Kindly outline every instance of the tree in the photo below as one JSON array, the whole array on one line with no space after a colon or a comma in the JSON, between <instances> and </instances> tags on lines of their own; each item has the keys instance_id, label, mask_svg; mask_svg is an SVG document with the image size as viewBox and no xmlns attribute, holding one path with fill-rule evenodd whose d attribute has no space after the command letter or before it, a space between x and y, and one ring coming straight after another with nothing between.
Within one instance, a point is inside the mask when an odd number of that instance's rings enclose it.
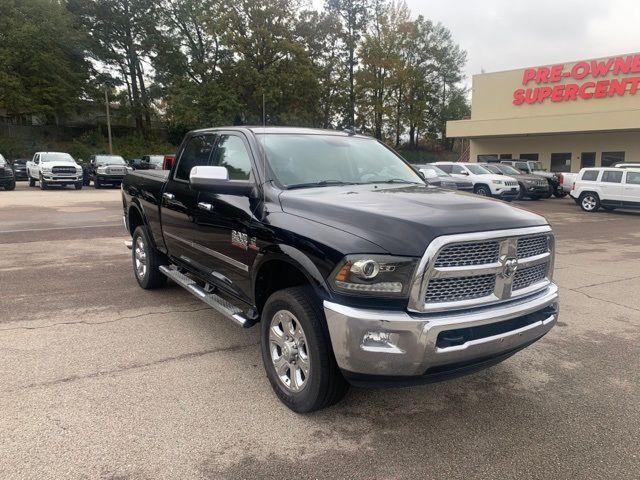
<instances>
[{"instance_id":1,"label":"tree","mask_svg":"<svg viewBox=\"0 0 640 480\"><path fill-rule=\"evenodd\" d=\"M369 16L370 0L325 0L325 7L328 12L336 15L340 18L343 25L343 40L345 51L345 62L348 73L349 91L348 102L346 106L346 111L345 122L350 126L355 127L356 97L355 90L355 71L357 64L356 52L360 39L366 29Z\"/></svg>"},{"instance_id":2,"label":"tree","mask_svg":"<svg viewBox=\"0 0 640 480\"><path fill-rule=\"evenodd\" d=\"M28 114L44 116L55 121L74 110L82 100L91 94L90 77L93 69L85 57L87 37L75 28L74 19L59 2L52 0L0 0L0 108L6 109L10 115L18 117Z\"/></svg>"}]
</instances>

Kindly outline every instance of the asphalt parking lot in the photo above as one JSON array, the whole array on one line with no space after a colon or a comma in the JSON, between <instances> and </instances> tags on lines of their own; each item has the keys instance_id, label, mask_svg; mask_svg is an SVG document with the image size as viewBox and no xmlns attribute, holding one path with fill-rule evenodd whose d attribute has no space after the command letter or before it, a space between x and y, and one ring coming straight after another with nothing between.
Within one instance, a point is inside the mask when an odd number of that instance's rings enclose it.
<instances>
[{"instance_id":1,"label":"asphalt parking lot","mask_svg":"<svg viewBox=\"0 0 640 480\"><path fill-rule=\"evenodd\" d=\"M126 479L277 478L638 478L640 459L640 214L620 211L585 214L569 198L515 203L545 215L555 228L557 239L556 280L561 288L561 316L558 326L543 340L494 368L450 382L406 389L371 391L353 389L344 401L331 409L305 416L292 413L272 393L261 364L258 329L243 330L220 317L177 286L151 292L139 289L131 271L129 252L123 245L120 190L40 191L20 182L15 192L0 192L0 479L85 478Z\"/></svg>"}]
</instances>

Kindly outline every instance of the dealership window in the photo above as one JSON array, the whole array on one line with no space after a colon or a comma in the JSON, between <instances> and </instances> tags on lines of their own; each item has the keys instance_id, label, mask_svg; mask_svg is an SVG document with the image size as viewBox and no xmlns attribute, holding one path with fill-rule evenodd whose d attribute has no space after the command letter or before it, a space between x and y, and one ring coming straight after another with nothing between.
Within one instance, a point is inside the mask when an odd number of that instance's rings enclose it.
<instances>
[{"instance_id":1,"label":"dealership window","mask_svg":"<svg viewBox=\"0 0 640 480\"><path fill-rule=\"evenodd\" d=\"M519 158L523 160L531 160L538 161L539 159L539 154L535 153L522 153L524 154L520 154Z\"/></svg>"},{"instance_id":2,"label":"dealership window","mask_svg":"<svg viewBox=\"0 0 640 480\"><path fill-rule=\"evenodd\" d=\"M508 160L512 159L512 154L500 154L499 159L503 160Z\"/></svg>"},{"instance_id":3,"label":"dealership window","mask_svg":"<svg viewBox=\"0 0 640 480\"><path fill-rule=\"evenodd\" d=\"M477 155L477 161L481 163L484 162L494 162L498 161L498 155L496 154L484 154L482 155Z\"/></svg>"},{"instance_id":4,"label":"dealership window","mask_svg":"<svg viewBox=\"0 0 640 480\"><path fill-rule=\"evenodd\" d=\"M622 178L624 171L622 170L618 170L620 171L604 171L603 173L601 182L612 183L621 183Z\"/></svg>"},{"instance_id":5,"label":"dealership window","mask_svg":"<svg viewBox=\"0 0 640 480\"><path fill-rule=\"evenodd\" d=\"M571 153L551 153L551 172L571 172Z\"/></svg>"},{"instance_id":6,"label":"dealership window","mask_svg":"<svg viewBox=\"0 0 640 480\"><path fill-rule=\"evenodd\" d=\"M616 164L617 163L621 163L625 161L625 152L602 152L601 157L601 167L608 167Z\"/></svg>"},{"instance_id":7,"label":"dealership window","mask_svg":"<svg viewBox=\"0 0 640 480\"><path fill-rule=\"evenodd\" d=\"M581 162L580 167L583 168L595 167L596 152L582 152L580 158Z\"/></svg>"},{"instance_id":8,"label":"dealership window","mask_svg":"<svg viewBox=\"0 0 640 480\"><path fill-rule=\"evenodd\" d=\"M583 173L582 180L585 181L596 181L600 172L597 170L588 170Z\"/></svg>"}]
</instances>

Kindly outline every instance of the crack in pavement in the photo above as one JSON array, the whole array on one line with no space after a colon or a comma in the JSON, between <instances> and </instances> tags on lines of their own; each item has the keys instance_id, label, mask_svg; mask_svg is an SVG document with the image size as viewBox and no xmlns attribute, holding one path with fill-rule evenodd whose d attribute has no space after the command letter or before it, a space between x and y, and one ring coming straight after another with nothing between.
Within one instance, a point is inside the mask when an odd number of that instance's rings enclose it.
<instances>
[{"instance_id":1,"label":"crack in pavement","mask_svg":"<svg viewBox=\"0 0 640 480\"><path fill-rule=\"evenodd\" d=\"M639 312L640 312L640 309L626 305L622 304L609 300L594 296L591 295L585 292L583 292L578 289L576 289L568 288L569 291L572 291L583 295L590 299L594 299L597 300L614 305L624 308ZM584 287L579 287L582 288L586 288Z\"/></svg>"},{"instance_id":2,"label":"crack in pavement","mask_svg":"<svg viewBox=\"0 0 640 480\"><path fill-rule=\"evenodd\" d=\"M0 332L20 330L36 330L65 325L73 325L82 324L91 326L92 325L100 325L112 323L123 320L139 318L151 315L175 313L183 313L198 312L212 309L208 307L202 308L188 310L173 310L143 313L136 315L119 317L115 319L103 321L97 321L93 322L84 320L76 321L60 322L46 325L36 326L27 326L13 327L0 329Z\"/></svg>"},{"instance_id":3,"label":"crack in pavement","mask_svg":"<svg viewBox=\"0 0 640 480\"><path fill-rule=\"evenodd\" d=\"M86 379L90 379L102 377L112 377L133 370L150 367L167 363L195 358L217 353L238 351L243 349L260 345L260 341L249 344L232 346L187 353L161 359L145 363L138 363L109 370L100 371L85 375L74 375L45 382L35 383L20 387L8 390L4 390L4 393L13 393L19 391L42 387L46 387L73 382Z\"/></svg>"},{"instance_id":4,"label":"crack in pavement","mask_svg":"<svg viewBox=\"0 0 640 480\"><path fill-rule=\"evenodd\" d=\"M612 280L599 283L592 284L579 287L578 288L578 289L589 288L591 287L604 285L608 284L621 282L629 280L640 279L640 275L636 276L634 276L626 278L621 278L616 280Z\"/></svg>"}]
</instances>

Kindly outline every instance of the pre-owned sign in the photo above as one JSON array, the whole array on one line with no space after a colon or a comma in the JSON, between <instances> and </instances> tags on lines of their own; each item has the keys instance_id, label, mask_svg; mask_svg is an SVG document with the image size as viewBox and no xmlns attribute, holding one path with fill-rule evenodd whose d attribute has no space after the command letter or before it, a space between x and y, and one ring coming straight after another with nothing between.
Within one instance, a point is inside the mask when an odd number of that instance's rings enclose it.
<instances>
[{"instance_id":1,"label":"pre-owned sign","mask_svg":"<svg viewBox=\"0 0 640 480\"><path fill-rule=\"evenodd\" d=\"M640 87L640 54L609 58L604 60L584 61L578 62L566 69L564 64L525 69L522 78L522 84L525 88L516 89L513 93L513 104L518 105L551 102L561 102L604 98L616 96L635 95ZM616 78L601 78L603 77L618 77ZM566 80L570 82L560 83Z\"/></svg>"}]
</instances>

